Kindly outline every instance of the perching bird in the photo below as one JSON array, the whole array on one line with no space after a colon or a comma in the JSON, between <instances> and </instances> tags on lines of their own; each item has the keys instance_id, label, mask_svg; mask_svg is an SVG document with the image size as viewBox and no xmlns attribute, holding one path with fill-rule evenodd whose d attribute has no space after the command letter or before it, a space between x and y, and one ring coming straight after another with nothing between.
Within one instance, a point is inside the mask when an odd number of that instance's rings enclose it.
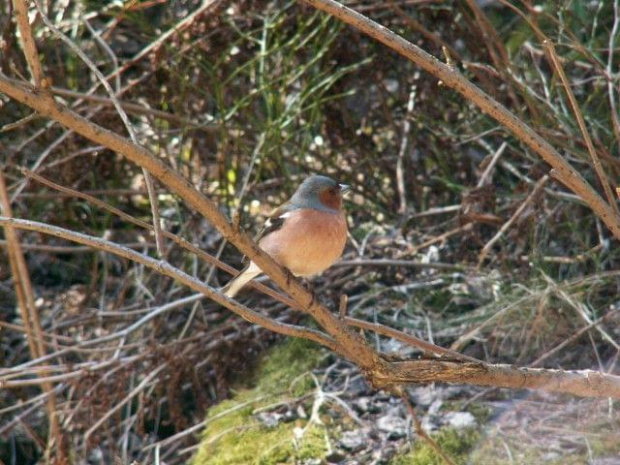
<instances>
[{"instance_id":1,"label":"perching bird","mask_svg":"<svg viewBox=\"0 0 620 465\"><path fill-rule=\"evenodd\" d=\"M291 271L296 276L306 277L318 274L330 267L342 254L347 238L347 223L342 207L342 195L349 190L349 186L341 184L326 176L314 175L304 180L290 200L282 205L273 212L257 240L259 247L271 256L277 263ZM253 261L243 270L222 289L227 296L231 298L237 294L242 287L263 272Z\"/></svg>"}]
</instances>

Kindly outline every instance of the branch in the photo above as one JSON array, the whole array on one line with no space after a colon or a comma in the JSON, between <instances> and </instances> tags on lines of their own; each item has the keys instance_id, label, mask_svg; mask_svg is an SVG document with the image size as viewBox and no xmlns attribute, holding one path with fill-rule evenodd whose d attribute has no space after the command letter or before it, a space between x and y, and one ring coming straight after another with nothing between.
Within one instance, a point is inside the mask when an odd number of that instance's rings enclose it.
<instances>
[{"instance_id":1,"label":"branch","mask_svg":"<svg viewBox=\"0 0 620 465\"><path fill-rule=\"evenodd\" d=\"M418 360L399 362L388 362L342 321L325 307L316 302L312 294L261 250L246 234L235 229L219 211L216 204L207 199L184 179L147 150L59 105L50 94L34 92L30 87L15 85L0 73L0 91L57 121L79 134L120 154L144 168L169 189L184 199L190 207L212 222L224 237L252 260L320 324L330 336L308 329L280 324L229 299L205 284L168 264L98 238L31 221L0 218L0 225L9 225L16 228L40 231L117 254L138 262L176 280L201 293L254 323L276 332L314 340L346 357L358 366L375 387L388 389L395 392L400 384L427 382L444 382L524 389L535 389L594 397L602 396L620 398L620 377L590 371L580 372L565 372L558 370L521 369L503 365L437 360Z\"/></svg>"},{"instance_id":2,"label":"branch","mask_svg":"<svg viewBox=\"0 0 620 465\"><path fill-rule=\"evenodd\" d=\"M606 195L608 201L618 216L619 213L615 197L612 192L609 180L603 169L600 160L586 126L584 118L573 92L570 84L551 40L545 39L543 45L551 59L553 65L560 78L571 105L592 161L593 166ZM610 55L614 54L610 50Z\"/></svg>"},{"instance_id":3,"label":"branch","mask_svg":"<svg viewBox=\"0 0 620 465\"><path fill-rule=\"evenodd\" d=\"M537 195L549 179L549 175L544 175L535 185L532 191L522 204L518 208L508 221L506 221L492 239L488 241L479 254L478 263L478 270L480 269L488 254L494 245L514 223L521 216L523 212L536 197Z\"/></svg>"},{"instance_id":4,"label":"branch","mask_svg":"<svg viewBox=\"0 0 620 465\"><path fill-rule=\"evenodd\" d=\"M118 100L116 94L109 83L101 72L88 56L67 36L58 29L45 14L38 0L33 0L45 25L59 38L69 46L95 75L108 94L128 133L132 141L137 145L138 141L136 131ZM163 257L165 253L158 202L158 198L155 191L154 183L148 171L143 169L144 180L146 185L153 219L153 230L159 256Z\"/></svg>"},{"instance_id":5,"label":"branch","mask_svg":"<svg viewBox=\"0 0 620 465\"><path fill-rule=\"evenodd\" d=\"M42 115L52 118L73 131L120 154L148 171L165 186L180 197L194 210L210 221L223 237L234 245L260 267L278 286L284 290L334 338L339 352L358 365L377 387L382 387L385 376L386 362L357 334L350 329L326 308L315 300L314 295L258 247L245 233L234 228L220 211L215 203L209 200L186 180L146 149L92 122L69 109L57 103L51 95L36 92L30 87L15 85L0 73L0 91L38 111Z\"/></svg>"},{"instance_id":6,"label":"branch","mask_svg":"<svg viewBox=\"0 0 620 465\"><path fill-rule=\"evenodd\" d=\"M606 397L620 399L620 377L591 370L571 371L550 369L520 368L509 365L478 363L460 363L451 361L431 360L416 360L391 363L395 376L391 381L395 383L428 383L433 382L462 383L503 388L522 389L532 389L550 392L563 393L586 397Z\"/></svg>"},{"instance_id":7,"label":"branch","mask_svg":"<svg viewBox=\"0 0 620 465\"><path fill-rule=\"evenodd\" d=\"M382 43L419 66L442 81L444 85L456 90L490 116L510 130L516 137L528 146L554 168L557 179L582 198L595 213L607 226L616 238L620 241L620 218L583 177L578 171L574 168L543 138L501 104L462 76L455 68L450 67L385 27L333 0L301 0L315 8L326 12Z\"/></svg>"},{"instance_id":8,"label":"branch","mask_svg":"<svg viewBox=\"0 0 620 465\"><path fill-rule=\"evenodd\" d=\"M128 248L118 245L106 240L54 226L33 221L4 217L0 217L0 226L35 231L47 234L74 242L86 245L95 249L105 251L141 264L152 269L161 274L176 280L193 290L201 293L250 322L259 325L272 331L290 336L309 339L327 347L336 352L340 352L331 338L315 330L277 322L230 299L193 277L164 261L157 260Z\"/></svg>"},{"instance_id":9,"label":"branch","mask_svg":"<svg viewBox=\"0 0 620 465\"><path fill-rule=\"evenodd\" d=\"M588 370L567 372L562 370L519 368L507 365L496 365L479 362L463 362L440 360L416 360L397 362L389 362L382 360L381 378L377 379L377 372L365 373L377 384L392 389L402 384L440 382L522 389L536 389L551 392L557 392L589 397L610 397L620 399L620 377ZM104 240L50 225L26 220L0 217L0 226L37 231L90 246L135 261L156 271L177 280L188 287L203 294L251 322L262 326L272 331L291 336L310 339L344 355L346 351L329 337L315 330L279 323L227 298L215 290L169 264ZM438 353L435 347L426 349ZM373 324L372 330L378 330ZM348 323L355 323L347 318Z\"/></svg>"},{"instance_id":10,"label":"branch","mask_svg":"<svg viewBox=\"0 0 620 465\"><path fill-rule=\"evenodd\" d=\"M10 225L6 225L4 231L7 239L9 260L16 293L23 322L25 328L32 359L36 359L45 355L46 351L43 338L43 331L37 308L35 304L35 298L29 272L17 232ZM61 446L62 437L56 412L56 401L53 391L53 386L47 382L42 382L43 389L48 395L47 404L50 432L49 440L53 438L57 443L57 447ZM0 213L12 218L12 212L3 172L0 168ZM47 455L51 452L50 441L48 441ZM42 378L46 377L48 373L42 372Z\"/></svg>"},{"instance_id":11,"label":"branch","mask_svg":"<svg viewBox=\"0 0 620 465\"><path fill-rule=\"evenodd\" d=\"M30 69L34 83L35 88L39 89L43 87L44 76L39 59L35 41L33 36L32 29L29 22L28 9L28 0L13 0L13 4L15 9L15 16L18 25L23 47L25 57Z\"/></svg>"}]
</instances>

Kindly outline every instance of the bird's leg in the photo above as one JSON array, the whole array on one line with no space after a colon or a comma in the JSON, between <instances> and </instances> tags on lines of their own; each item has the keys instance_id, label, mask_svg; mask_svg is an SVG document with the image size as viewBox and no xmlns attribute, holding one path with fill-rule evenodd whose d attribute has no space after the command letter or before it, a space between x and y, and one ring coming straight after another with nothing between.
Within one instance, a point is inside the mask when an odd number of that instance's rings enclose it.
<instances>
[{"instance_id":1,"label":"bird's leg","mask_svg":"<svg viewBox=\"0 0 620 465\"><path fill-rule=\"evenodd\" d=\"M287 286L290 286L291 282L294 278L294 276L293 274L288 268L284 267L284 268L286 271L286 282Z\"/></svg>"},{"instance_id":2,"label":"bird's leg","mask_svg":"<svg viewBox=\"0 0 620 465\"><path fill-rule=\"evenodd\" d=\"M318 300L315 291L314 287L311 281L307 279L303 279L303 284L306 289L311 295L311 300L308 306L309 307L313 306ZM286 271L287 279L287 287L291 282L293 280L297 278L288 268L284 267Z\"/></svg>"},{"instance_id":3,"label":"bird's leg","mask_svg":"<svg viewBox=\"0 0 620 465\"><path fill-rule=\"evenodd\" d=\"M304 283L307 290L311 295L311 300L309 306L309 307L313 306L317 301L318 303L318 299L316 295L315 288L312 282L308 279L304 279Z\"/></svg>"}]
</instances>

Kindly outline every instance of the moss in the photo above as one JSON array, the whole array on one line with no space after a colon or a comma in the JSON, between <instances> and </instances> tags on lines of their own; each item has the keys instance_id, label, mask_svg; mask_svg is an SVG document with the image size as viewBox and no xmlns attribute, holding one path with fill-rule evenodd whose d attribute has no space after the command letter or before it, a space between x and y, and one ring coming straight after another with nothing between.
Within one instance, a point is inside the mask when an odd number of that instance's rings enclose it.
<instances>
[{"instance_id":1,"label":"moss","mask_svg":"<svg viewBox=\"0 0 620 465\"><path fill-rule=\"evenodd\" d=\"M450 457L457 464L462 464L466 463L470 452L477 443L480 437L480 433L478 429L474 428L469 428L458 430L451 428L446 428L433 435L433 438L444 453ZM416 442L412 451L397 457L390 463L393 465L444 465L445 463L439 454L425 441L421 439Z\"/></svg>"},{"instance_id":2,"label":"moss","mask_svg":"<svg viewBox=\"0 0 620 465\"><path fill-rule=\"evenodd\" d=\"M307 419L286 423L270 428L258 421L252 413L258 408L283 402L292 397L298 398L311 392L314 387L311 376L303 376L321 363L322 353L316 345L303 340L291 340L272 349L263 361L254 379L254 387L239 390L232 399L223 402L209 410L207 417L208 421L199 450L191 462L195 465L258 464L263 465L293 463L306 459L323 457L327 451L324 428L313 424L302 435L298 434L308 423ZM305 411L310 411L310 404Z\"/></svg>"}]
</instances>

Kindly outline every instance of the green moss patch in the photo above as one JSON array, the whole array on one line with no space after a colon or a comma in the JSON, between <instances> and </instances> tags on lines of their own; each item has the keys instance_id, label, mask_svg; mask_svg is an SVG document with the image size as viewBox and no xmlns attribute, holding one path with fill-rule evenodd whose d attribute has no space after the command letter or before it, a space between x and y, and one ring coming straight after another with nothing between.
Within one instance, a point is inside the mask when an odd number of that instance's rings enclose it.
<instances>
[{"instance_id":1,"label":"green moss patch","mask_svg":"<svg viewBox=\"0 0 620 465\"><path fill-rule=\"evenodd\" d=\"M458 430L451 428L445 428L432 436L441 450L453 460L457 464L463 464L467 463L470 452L477 444L481 434L477 428L469 428ZM394 459L391 465L446 465L441 456L423 439L418 439L411 451Z\"/></svg>"},{"instance_id":2,"label":"green moss patch","mask_svg":"<svg viewBox=\"0 0 620 465\"><path fill-rule=\"evenodd\" d=\"M268 412L271 405L275 410L278 404L302 402L306 412L310 412L313 399L312 392L315 386L312 378L309 374L310 370L320 365L322 356L320 349L314 344L300 340L291 340L272 349L261 365L255 377L254 387L239 390L232 399L223 402L209 410L207 417L208 421L199 450L191 462L195 465L256 464L262 465L296 463L306 459L323 457L327 451L326 432L323 426L316 424L310 424L308 419L299 419L289 422L281 422L273 427L269 427L259 421L254 413L263 407Z\"/></svg>"}]
</instances>

